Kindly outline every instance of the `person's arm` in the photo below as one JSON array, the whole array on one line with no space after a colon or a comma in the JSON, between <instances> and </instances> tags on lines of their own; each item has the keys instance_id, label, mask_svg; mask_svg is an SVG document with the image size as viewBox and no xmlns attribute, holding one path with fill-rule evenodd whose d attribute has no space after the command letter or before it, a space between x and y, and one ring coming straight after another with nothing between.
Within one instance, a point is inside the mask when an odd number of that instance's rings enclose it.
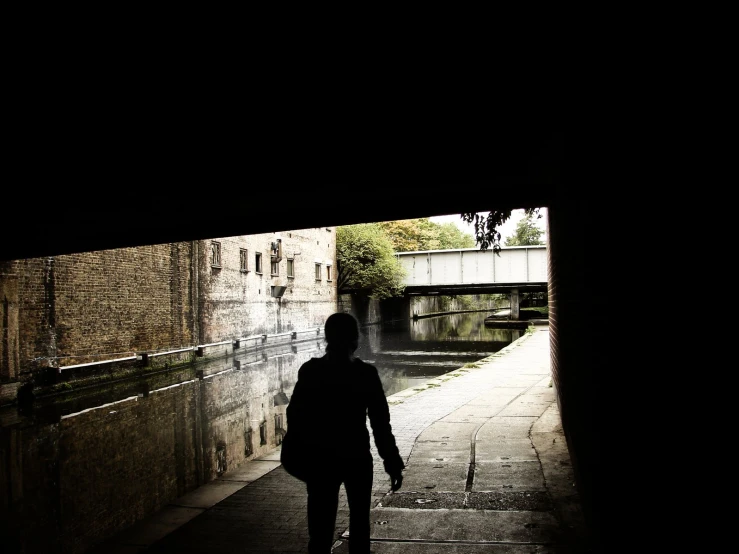
<instances>
[{"instance_id":1,"label":"person's arm","mask_svg":"<svg viewBox=\"0 0 739 554\"><path fill-rule=\"evenodd\" d=\"M385 471L390 475L392 490L396 491L401 487L403 478L402 471L405 466L397 446L390 422L389 406L376 367L370 366L369 391L368 414L377 450L383 461Z\"/></svg>"}]
</instances>

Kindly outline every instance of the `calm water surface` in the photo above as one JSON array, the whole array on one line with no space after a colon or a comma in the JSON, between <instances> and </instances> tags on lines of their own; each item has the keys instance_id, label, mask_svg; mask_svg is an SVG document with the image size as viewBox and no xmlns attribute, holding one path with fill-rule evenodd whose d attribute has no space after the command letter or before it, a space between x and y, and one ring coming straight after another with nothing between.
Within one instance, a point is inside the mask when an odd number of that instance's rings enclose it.
<instances>
[{"instance_id":1,"label":"calm water surface","mask_svg":"<svg viewBox=\"0 0 739 554\"><path fill-rule=\"evenodd\" d=\"M455 314L415 320L393 322L382 327L372 326L364 328L357 356L377 367L388 396L488 356L500 350L521 336L521 331L486 327L483 320L490 312Z\"/></svg>"},{"instance_id":2,"label":"calm water surface","mask_svg":"<svg viewBox=\"0 0 739 554\"><path fill-rule=\"evenodd\" d=\"M249 352L189 368L174 370L131 381L77 391L36 401L33 407L20 413L15 407L0 410L0 529L9 552L84 552L192 490L241 465L246 460L269 452L281 443L285 425L285 409L302 363L324 353L324 340L318 339ZM497 352L519 337L522 331L485 328L483 321L487 311L364 327L357 355L378 368L387 396Z\"/></svg>"}]
</instances>

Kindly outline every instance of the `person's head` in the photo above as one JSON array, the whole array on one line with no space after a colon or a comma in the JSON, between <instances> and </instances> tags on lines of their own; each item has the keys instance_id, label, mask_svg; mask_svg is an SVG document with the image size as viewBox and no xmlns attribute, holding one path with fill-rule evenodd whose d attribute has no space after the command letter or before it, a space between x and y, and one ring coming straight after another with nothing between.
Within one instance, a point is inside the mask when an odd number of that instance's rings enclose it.
<instances>
[{"instance_id":1,"label":"person's head","mask_svg":"<svg viewBox=\"0 0 739 554\"><path fill-rule=\"evenodd\" d=\"M346 350L353 352L357 349L359 336L358 322L351 314L347 313L338 312L329 316L326 321L324 327L325 339L327 343L326 351L337 351Z\"/></svg>"}]
</instances>

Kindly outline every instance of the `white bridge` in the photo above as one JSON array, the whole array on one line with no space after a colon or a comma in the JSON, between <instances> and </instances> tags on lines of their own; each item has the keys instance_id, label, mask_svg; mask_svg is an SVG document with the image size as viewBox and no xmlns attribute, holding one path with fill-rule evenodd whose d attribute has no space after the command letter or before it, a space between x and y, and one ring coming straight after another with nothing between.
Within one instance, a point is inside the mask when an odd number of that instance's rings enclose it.
<instances>
[{"instance_id":1,"label":"white bridge","mask_svg":"<svg viewBox=\"0 0 739 554\"><path fill-rule=\"evenodd\" d=\"M547 245L536 246L502 247L498 256L491 248L482 252L479 247L473 248L395 253L406 272L405 283L405 295L453 295L534 292L546 292L548 279Z\"/></svg>"}]
</instances>

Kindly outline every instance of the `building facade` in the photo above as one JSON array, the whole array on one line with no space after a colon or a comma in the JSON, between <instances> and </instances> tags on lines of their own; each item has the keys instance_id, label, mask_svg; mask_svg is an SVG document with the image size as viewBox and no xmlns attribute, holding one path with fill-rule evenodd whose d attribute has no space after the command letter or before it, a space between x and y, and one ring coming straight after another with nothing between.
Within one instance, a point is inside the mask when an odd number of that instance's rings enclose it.
<instances>
[{"instance_id":1,"label":"building facade","mask_svg":"<svg viewBox=\"0 0 739 554\"><path fill-rule=\"evenodd\" d=\"M337 309L335 227L323 227L276 233L268 233L143 246L0 262L0 405L13 402L23 384L34 386L45 371L131 357L189 348L257 335L275 334L322 326L326 318Z\"/></svg>"}]
</instances>

